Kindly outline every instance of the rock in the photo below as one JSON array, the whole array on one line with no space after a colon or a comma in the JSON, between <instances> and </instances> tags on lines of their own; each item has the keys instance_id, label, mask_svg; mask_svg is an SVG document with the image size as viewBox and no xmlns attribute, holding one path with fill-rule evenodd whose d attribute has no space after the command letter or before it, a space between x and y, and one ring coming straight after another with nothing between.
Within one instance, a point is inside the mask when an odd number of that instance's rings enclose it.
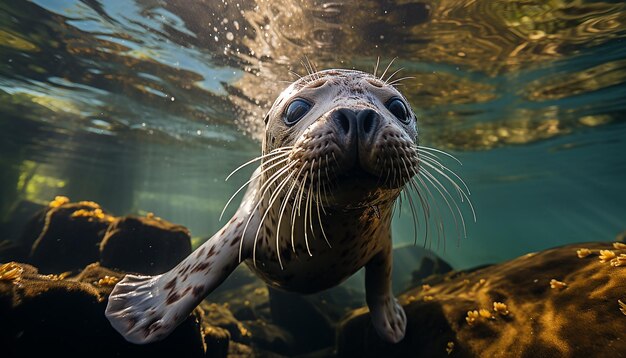
<instances>
[{"instance_id":1,"label":"rock","mask_svg":"<svg viewBox=\"0 0 626 358\"><path fill-rule=\"evenodd\" d=\"M216 302L228 305L229 310L233 313L234 317L240 321L252 321L258 319L263 319L268 320L271 318L269 302L269 295L267 285L249 270L246 265L240 265L226 281L210 294L209 298L212 302ZM229 288L222 288L226 286Z\"/></svg>"},{"instance_id":2,"label":"rock","mask_svg":"<svg viewBox=\"0 0 626 358\"><path fill-rule=\"evenodd\" d=\"M424 257L422 260L418 269L412 272L412 283L416 284L420 282L430 276L439 274L439 275L447 273L454 269L446 262L442 259L438 257Z\"/></svg>"},{"instance_id":3,"label":"rock","mask_svg":"<svg viewBox=\"0 0 626 358\"><path fill-rule=\"evenodd\" d=\"M230 333L226 329L218 327L212 326L203 326L203 330L204 340L206 347L206 358L227 358L229 351Z\"/></svg>"},{"instance_id":4,"label":"rock","mask_svg":"<svg viewBox=\"0 0 626 358\"><path fill-rule=\"evenodd\" d=\"M258 357L254 353L251 347L248 346L240 343L235 342L231 342L229 346L228 357L229 358L247 358Z\"/></svg>"},{"instance_id":5,"label":"rock","mask_svg":"<svg viewBox=\"0 0 626 358\"><path fill-rule=\"evenodd\" d=\"M393 248L392 291L397 294L404 291L409 287L412 287L414 283L424 278L434 274L441 274L449 272L453 269L449 264L432 252L419 245L406 245ZM419 262L419 268L414 271L407 270L407 267L411 268L418 267ZM362 286L364 281L364 276L363 280L359 282Z\"/></svg>"},{"instance_id":6,"label":"rock","mask_svg":"<svg viewBox=\"0 0 626 358\"><path fill-rule=\"evenodd\" d=\"M30 249L30 248L39 235L43 227L45 216L45 212L49 207L27 200L20 200L10 212L6 221L2 227L2 238L11 240L17 243L22 244ZM24 235L29 227L33 229L28 235ZM35 220L38 225L32 225Z\"/></svg>"},{"instance_id":7,"label":"rock","mask_svg":"<svg viewBox=\"0 0 626 358\"><path fill-rule=\"evenodd\" d=\"M2 320L0 327L0 341L2 349L2 356L13 357L58 356L145 356L205 357L203 337L199 326L198 317L192 315L185 321L168 337L163 341L147 345L136 345L128 342L111 327L104 314L106 298L116 281L124 275L104 268L96 264L88 266L81 274L73 278L67 278L60 275L40 275L34 267L24 264L10 263L0 268L0 316Z\"/></svg>"},{"instance_id":8,"label":"rock","mask_svg":"<svg viewBox=\"0 0 626 358\"><path fill-rule=\"evenodd\" d=\"M272 352L280 354L292 355L298 351L298 346L292 335L287 330L274 324L267 320L262 318L246 321L240 321L236 319L229 308L229 304L221 304L209 303L203 300L197 310L200 314L202 324L204 331L213 333L214 337L225 333L231 341L224 345L224 341L217 342L220 352L225 346L230 358L231 352L230 346L240 344L254 347L254 349L247 347L236 355L240 355L247 356L247 352L262 356L276 356L269 353ZM210 347L209 342L206 347Z\"/></svg>"},{"instance_id":9,"label":"rock","mask_svg":"<svg viewBox=\"0 0 626 358\"><path fill-rule=\"evenodd\" d=\"M152 275L158 274L168 271L191 253L191 240L189 232L186 228L152 216L147 217L127 216L116 219L109 227L100 245L100 262L104 266L130 272Z\"/></svg>"},{"instance_id":10,"label":"rock","mask_svg":"<svg viewBox=\"0 0 626 358\"><path fill-rule=\"evenodd\" d=\"M0 262L19 261L24 261L28 257L29 251L28 247L26 247L15 242L8 240L0 241Z\"/></svg>"},{"instance_id":11,"label":"rock","mask_svg":"<svg viewBox=\"0 0 626 358\"><path fill-rule=\"evenodd\" d=\"M90 263L98 261L99 256L98 245L102 239L107 228L114 218L103 211L97 203L85 201L76 203L67 203L63 201L57 207L52 204L45 214L44 225L42 230L32 247L29 262L36 266L43 273L56 273L81 269Z\"/></svg>"},{"instance_id":12,"label":"rock","mask_svg":"<svg viewBox=\"0 0 626 358\"><path fill-rule=\"evenodd\" d=\"M276 289L269 288L269 297L271 317L272 323L276 324L287 330L294 338L296 342L296 351L289 353L302 353L316 350L333 345L335 336L335 327L329 318L321 307L322 301L310 296L305 296L300 294L287 292Z\"/></svg>"},{"instance_id":13,"label":"rock","mask_svg":"<svg viewBox=\"0 0 626 358\"><path fill-rule=\"evenodd\" d=\"M626 289L626 267L617 267L598 259L600 250L612 250L617 254L626 254L626 250L618 250L606 242L569 245L523 256L507 262L468 272L458 272L427 279L429 286L413 288L398 298L404 307L408 320L406 336L399 344L389 344L381 341L371 325L367 308L356 309L342 324L339 330L337 352L339 357L401 357L410 356L443 357L451 356L462 357L607 356L619 356L626 352L624 333L626 318L619 308L618 299L624 302ZM592 254L582 259L577 256L576 250L583 247L591 250ZM507 306L497 305L499 312L494 309L494 302L501 302Z\"/></svg>"},{"instance_id":14,"label":"rock","mask_svg":"<svg viewBox=\"0 0 626 358\"><path fill-rule=\"evenodd\" d=\"M250 330L251 342L255 352L262 356L268 356L258 352L267 351L282 355L293 356L298 351L297 344L290 332L265 320L258 319L254 321L246 321L242 322Z\"/></svg>"},{"instance_id":15,"label":"rock","mask_svg":"<svg viewBox=\"0 0 626 358\"><path fill-rule=\"evenodd\" d=\"M224 329L229 333L229 337L238 342L246 343L250 342L250 333L244 325L234 317L227 304L218 304L202 301L198 307L202 320L202 324L205 330L209 330L213 327L218 327Z\"/></svg>"}]
</instances>

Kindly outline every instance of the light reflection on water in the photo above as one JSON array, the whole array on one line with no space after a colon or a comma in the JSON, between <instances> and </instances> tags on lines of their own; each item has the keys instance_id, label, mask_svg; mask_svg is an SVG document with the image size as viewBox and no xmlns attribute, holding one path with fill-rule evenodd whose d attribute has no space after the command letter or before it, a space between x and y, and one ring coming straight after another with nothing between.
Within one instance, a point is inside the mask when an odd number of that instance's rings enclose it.
<instances>
[{"instance_id":1,"label":"light reflection on water","mask_svg":"<svg viewBox=\"0 0 626 358\"><path fill-rule=\"evenodd\" d=\"M41 1L0 3L0 165L3 169L0 213L3 217L20 197L44 201L57 194L98 201L117 214L147 211L188 226L196 236L209 236L219 228L217 220L221 207L244 179L245 173L231 183L222 181L238 164L257 154L263 115L277 94L294 78L288 71L306 73L301 62L305 56L319 68L346 67L371 71L380 56L384 66L397 56L389 72L404 68L396 77L414 77L402 81L400 88L419 112L422 143L455 152L465 165L455 168L471 187L479 221L469 225L469 238L458 241L449 219L445 253L441 243L438 251L455 266L464 267L495 261L567 242L609 240L626 227L626 194L621 183L626 173L624 125L626 66L626 6L620 2L513 1L327 2L260 1L206 2L184 1ZM413 242L412 224L406 209L394 227L397 245ZM19 179L40 177L39 182L20 187ZM437 249L437 237L431 237L430 246Z\"/></svg>"}]
</instances>

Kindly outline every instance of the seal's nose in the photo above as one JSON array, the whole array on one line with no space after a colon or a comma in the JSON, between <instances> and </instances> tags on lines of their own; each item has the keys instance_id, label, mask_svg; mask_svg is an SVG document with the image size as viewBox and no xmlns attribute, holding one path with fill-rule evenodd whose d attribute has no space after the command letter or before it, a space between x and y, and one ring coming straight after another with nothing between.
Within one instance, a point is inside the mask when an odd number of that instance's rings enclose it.
<instances>
[{"instance_id":1,"label":"seal's nose","mask_svg":"<svg viewBox=\"0 0 626 358\"><path fill-rule=\"evenodd\" d=\"M357 130L357 134L359 143L364 144L369 144L377 130L379 122L379 114L375 110L371 109L364 109L357 112L356 116Z\"/></svg>"},{"instance_id":2,"label":"seal's nose","mask_svg":"<svg viewBox=\"0 0 626 358\"><path fill-rule=\"evenodd\" d=\"M355 111L347 108L341 108L336 110L332 114L332 118L339 131L340 135L344 136L348 142L352 142L353 139L357 139L359 143L369 143L375 133L379 123L379 115L374 109L364 109Z\"/></svg>"}]
</instances>

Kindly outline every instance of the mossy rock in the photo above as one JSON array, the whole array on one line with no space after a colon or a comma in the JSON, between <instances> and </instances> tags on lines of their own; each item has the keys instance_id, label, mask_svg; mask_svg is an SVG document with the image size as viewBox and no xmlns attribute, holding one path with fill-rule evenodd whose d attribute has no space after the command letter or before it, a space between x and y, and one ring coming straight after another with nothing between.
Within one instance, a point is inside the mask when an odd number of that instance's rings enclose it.
<instances>
[{"instance_id":1,"label":"mossy rock","mask_svg":"<svg viewBox=\"0 0 626 358\"><path fill-rule=\"evenodd\" d=\"M599 259L600 250L612 250L616 254L626 254L626 249L618 250L609 243L585 243L565 246L523 256L510 261L469 272L455 272L444 276L430 277L426 287L415 287L399 297L400 303L404 306L408 320L406 337L396 345L382 342L371 325L368 310L364 308L353 311L340 327L337 351L340 357L405 357L410 356L441 357L618 357L626 353L626 316L621 310L617 300L626 301L626 266L617 267ZM505 303L508 314L499 313L494 310L494 302ZM591 249L592 254L583 258L576 256L579 248ZM468 311L476 311L477 318L472 319Z\"/></svg>"},{"instance_id":2,"label":"mossy rock","mask_svg":"<svg viewBox=\"0 0 626 358\"><path fill-rule=\"evenodd\" d=\"M60 273L65 271L80 270L88 264L97 261L99 257L99 244L113 218L97 204L93 202L80 202L76 203L65 203L58 206L49 208L45 213L43 227L39 235L33 244L28 262L39 268L39 272L50 273ZM37 226L37 221L32 225Z\"/></svg>"},{"instance_id":3,"label":"mossy rock","mask_svg":"<svg viewBox=\"0 0 626 358\"><path fill-rule=\"evenodd\" d=\"M172 268L191 253L191 240L189 232L185 227L171 223L163 219L152 217L125 216L116 219L109 227L100 245L100 262L104 266L130 272L152 275L164 273Z\"/></svg>"},{"instance_id":4,"label":"mossy rock","mask_svg":"<svg viewBox=\"0 0 626 358\"><path fill-rule=\"evenodd\" d=\"M11 269L19 272L0 279L0 316L2 320L0 327L0 357L75 356L80 357L97 356L109 357L118 356L150 356L205 357L204 339L200 329L199 318L194 314L181 324L171 335L161 342L145 345L136 345L128 342L112 328L104 314L106 299L114 284L123 274L103 268L97 264L89 265L79 276L69 278L58 275L40 275L34 267L24 264L11 263Z\"/></svg>"}]
</instances>

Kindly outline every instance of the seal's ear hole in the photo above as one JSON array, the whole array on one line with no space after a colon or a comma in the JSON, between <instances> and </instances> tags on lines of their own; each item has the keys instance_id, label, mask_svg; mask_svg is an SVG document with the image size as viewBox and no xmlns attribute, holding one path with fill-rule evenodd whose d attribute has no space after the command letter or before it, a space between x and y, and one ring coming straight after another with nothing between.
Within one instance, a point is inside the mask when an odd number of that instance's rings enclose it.
<instances>
[{"instance_id":1,"label":"seal's ear hole","mask_svg":"<svg viewBox=\"0 0 626 358\"><path fill-rule=\"evenodd\" d=\"M269 120L269 114L267 114L264 119L264 123L267 124Z\"/></svg>"}]
</instances>

